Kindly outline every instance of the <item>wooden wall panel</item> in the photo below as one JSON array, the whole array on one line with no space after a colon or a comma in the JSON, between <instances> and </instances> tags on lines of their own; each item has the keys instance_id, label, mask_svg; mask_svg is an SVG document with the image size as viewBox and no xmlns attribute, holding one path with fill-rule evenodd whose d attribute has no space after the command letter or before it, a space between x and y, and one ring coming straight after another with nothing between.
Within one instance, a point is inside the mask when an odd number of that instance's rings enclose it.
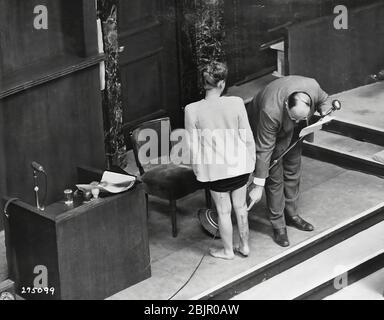
<instances>
[{"instance_id":1,"label":"wooden wall panel","mask_svg":"<svg viewBox=\"0 0 384 320\"><path fill-rule=\"evenodd\" d=\"M274 52L266 51L261 51L260 47L269 37L266 24L263 24L264 19L269 17L264 15L267 13L270 5L264 2L261 4L251 0L224 0L224 19L226 35L226 40L224 44L229 68L229 86L245 80L260 72L264 69L273 68L276 62L276 56Z\"/></svg>"},{"instance_id":2,"label":"wooden wall panel","mask_svg":"<svg viewBox=\"0 0 384 320\"><path fill-rule=\"evenodd\" d=\"M0 43L2 48L3 70L4 75L17 71L22 67L27 67L40 62L45 59L70 53L83 56L85 49L83 36L84 20L83 9L83 5L81 1L71 0L66 1L58 0L43 1L39 0L14 0L14 4L10 6L7 0L0 0ZM35 17L34 8L38 5L46 5L48 10L48 30L36 30L33 23ZM92 33L88 33L88 37L92 38ZM74 20L72 16L77 16Z\"/></svg>"},{"instance_id":3,"label":"wooden wall panel","mask_svg":"<svg viewBox=\"0 0 384 320\"><path fill-rule=\"evenodd\" d=\"M284 26L286 26L333 14L334 6L341 5L345 5L351 10L356 7L376 2L379 0L256 0L224 0L224 19L226 35L225 47L230 71L229 85L257 77L261 73L265 73L276 67L276 52L267 48L268 44L284 37ZM263 45L267 45L265 50Z\"/></svg>"},{"instance_id":4,"label":"wooden wall panel","mask_svg":"<svg viewBox=\"0 0 384 320\"><path fill-rule=\"evenodd\" d=\"M163 109L167 110L173 121L173 126L181 126L183 121L183 115L180 103L180 92L176 28L176 17L174 0L132 0L119 2L119 37L120 45L126 49L121 54L119 60L121 71L123 94L123 109L124 123L129 123L149 114L155 113Z\"/></svg>"},{"instance_id":5,"label":"wooden wall panel","mask_svg":"<svg viewBox=\"0 0 384 320\"><path fill-rule=\"evenodd\" d=\"M126 99L127 103L124 115L124 123L130 122L132 118L135 119L141 118L162 108L165 104L164 96L162 67L160 51L150 56L124 65L121 67L122 73L122 80L126 85L123 95ZM147 76L151 74L151 78Z\"/></svg>"},{"instance_id":6,"label":"wooden wall panel","mask_svg":"<svg viewBox=\"0 0 384 320\"><path fill-rule=\"evenodd\" d=\"M4 73L9 73L15 71L21 66L29 65L40 61L53 55L57 55L61 53L64 46L62 36L62 27L60 19L49 19L49 32L46 30L42 31L38 31L34 29L33 23L35 15L33 13L35 6L42 4L48 5L45 1L35 0L26 1L22 0L15 0L15 5L10 6L8 0L0 0L0 41L3 53ZM60 9L60 1L51 1L48 7L49 13L52 17L57 16ZM24 53L28 51L28 56Z\"/></svg>"},{"instance_id":7,"label":"wooden wall panel","mask_svg":"<svg viewBox=\"0 0 384 320\"><path fill-rule=\"evenodd\" d=\"M288 55L290 74L296 74L316 78L326 91L331 94L351 89L365 84L368 76L384 68L384 42L384 3L377 4L349 11L349 30L336 30L333 23L335 16L324 17L306 23L298 24L288 28Z\"/></svg>"},{"instance_id":8,"label":"wooden wall panel","mask_svg":"<svg viewBox=\"0 0 384 320\"><path fill-rule=\"evenodd\" d=\"M124 16L120 15L122 17L120 25L121 30L130 30L135 27L140 27L143 25L143 21L152 22L156 21L155 15L156 17L156 5L155 1L151 0L139 0L141 1L134 0L129 1L123 1L118 5L120 5L120 9Z\"/></svg>"},{"instance_id":9,"label":"wooden wall panel","mask_svg":"<svg viewBox=\"0 0 384 320\"><path fill-rule=\"evenodd\" d=\"M76 167L80 164L84 164L97 167L104 167L104 159L103 136L98 76L98 68L94 66L91 70L81 71L72 75L20 93L2 100L1 112L3 120L2 135L4 145L3 149L6 155L6 174L1 175L7 179L7 195L19 197L30 204L34 204L33 184L31 162L36 161L45 166L49 179L49 193L48 202L52 202L61 198L64 189L73 186L73 182L76 181Z\"/></svg>"},{"instance_id":10,"label":"wooden wall panel","mask_svg":"<svg viewBox=\"0 0 384 320\"><path fill-rule=\"evenodd\" d=\"M6 154L1 150L4 150L4 127L0 125L0 196L3 196L7 194L7 190L6 171ZM4 211L0 210L0 231L4 230L4 217L3 212ZM1 111L0 112L0 123L3 123L3 118L2 120L3 115ZM0 100L0 110L2 110L3 104L2 100Z\"/></svg>"}]
</instances>

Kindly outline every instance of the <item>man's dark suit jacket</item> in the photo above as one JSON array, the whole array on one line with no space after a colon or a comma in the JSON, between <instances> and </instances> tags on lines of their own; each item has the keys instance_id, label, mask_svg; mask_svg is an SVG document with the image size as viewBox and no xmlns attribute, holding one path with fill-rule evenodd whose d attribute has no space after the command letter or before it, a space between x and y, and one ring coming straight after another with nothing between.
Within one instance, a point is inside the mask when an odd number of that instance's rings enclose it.
<instances>
[{"instance_id":1,"label":"man's dark suit jacket","mask_svg":"<svg viewBox=\"0 0 384 320\"><path fill-rule=\"evenodd\" d=\"M320 87L316 80L300 76L288 76L276 80L271 83L255 97L248 109L250 123L255 137L257 157L256 161L255 178L266 179L269 175L269 168L272 160L276 159L289 148L294 133L295 123L289 117L285 104L291 94L295 92L305 92L310 95L312 102L310 117L317 111L321 113L328 110L332 107L328 101L328 96Z\"/></svg>"}]
</instances>

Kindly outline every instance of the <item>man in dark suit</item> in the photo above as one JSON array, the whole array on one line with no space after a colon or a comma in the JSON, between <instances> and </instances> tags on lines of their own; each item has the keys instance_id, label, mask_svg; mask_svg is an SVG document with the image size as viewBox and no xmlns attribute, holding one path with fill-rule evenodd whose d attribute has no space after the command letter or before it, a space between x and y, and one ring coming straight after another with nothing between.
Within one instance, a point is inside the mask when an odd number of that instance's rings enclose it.
<instances>
[{"instance_id":1,"label":"man in dark suit","mask_svg":"<svg viewBox=\"0 0 384 320\"><path fill-rule=\"evenodd\" d=\"M257 158L254 176L254 182L250 187L249 196L251 200L250 209L261 200L264 188L265 188L271 223L274 230L274 238L276 243L284 247L289 246L286 224L304 231L313 231L314 227L299 216L297 211L300 188L302 143L298 143L277 165L270 169L272 162L277 159L293 144L298 140L301 129L308 125L310 119L317 110L321 115L331 108L327 95L314 79L298 76L287 76L274 81L255 97L248 111L250 123L255 137Z\"/></svg>"}]
</instances>

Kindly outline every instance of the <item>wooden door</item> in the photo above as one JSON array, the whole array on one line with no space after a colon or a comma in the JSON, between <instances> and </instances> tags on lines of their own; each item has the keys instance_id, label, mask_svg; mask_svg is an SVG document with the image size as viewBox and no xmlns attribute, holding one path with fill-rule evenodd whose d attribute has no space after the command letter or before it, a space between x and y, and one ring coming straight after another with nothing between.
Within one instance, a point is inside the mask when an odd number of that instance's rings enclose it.
<instances>
[{"instance_id":1,"label":"wooden door","mask_svg":"<svg viewBox=\"0 0 384 320\"><path fill-rule=\"evenodd\" d=\"M119 41L124 50L121 54L119 63L121 72L123 96L123 116L124 124L131 123L163 109L167 111L171 117L173 126L181 126L182 114L179 93L179 80L175 14L175 0L131 0L119 2Z\"/></svg>"}]
</instances>

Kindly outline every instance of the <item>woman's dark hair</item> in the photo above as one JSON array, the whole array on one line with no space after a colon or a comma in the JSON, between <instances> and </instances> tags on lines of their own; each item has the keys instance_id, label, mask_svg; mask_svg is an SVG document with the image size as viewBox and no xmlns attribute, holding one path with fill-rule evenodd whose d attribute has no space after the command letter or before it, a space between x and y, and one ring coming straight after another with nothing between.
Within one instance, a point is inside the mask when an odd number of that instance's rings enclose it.
<instances>
[{"instance_id":1,"label":"woman's dark hair","mask_svg":"<svg viewBox=\"0 0 384 320\"><path fill-rule=\"evenodd\" d=\"M228 74L228 68L226 64L221 62L213 61L215 62L212 62L203 69L202 74L203 84L205 89L207 90L211 89L216 88L219 82L224 80L225 81L227 80Z\"/></svg>"}]
</instances>

